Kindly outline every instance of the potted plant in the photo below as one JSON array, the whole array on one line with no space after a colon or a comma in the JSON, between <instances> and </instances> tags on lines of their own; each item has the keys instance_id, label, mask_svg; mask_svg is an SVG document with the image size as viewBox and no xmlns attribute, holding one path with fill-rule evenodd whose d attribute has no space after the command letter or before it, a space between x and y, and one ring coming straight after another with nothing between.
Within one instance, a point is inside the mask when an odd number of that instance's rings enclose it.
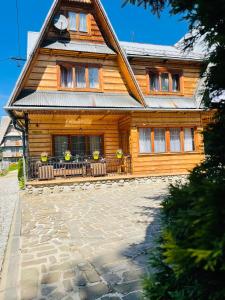
<instances>
[{"instance_id":1,"label":"potted plant","mask_svg":"<svg viewBox=\"0 0 225 300\"><path fill-rule=\"evenodd\" d=\"M67 150L66 152L65 150L64 157L65 161L70 161L72 156L71 151Z\"/></svg>"},{"instance_id":2,"label":"potted plant","mask_svg":"<svg viewBox=\"0 0 225 300\"><path fill-rule=\"evenodd\" d=\"M120 159L123 157L123 153L122 149L118 149L116 152L116 156L119 160Z\"/></svg>"},{"instance_id":3,"label":"potted plant","mask_svg":"<svg viewBox=\"0 0 225 300\"><path fill-rule=\"evenodd\" d=\"M48 160L48 153L46 152L42 152L41 155L41 161L42 163L46 163Z\"/></svg>"},{"instance_id":4,"label":"potted plant","mask_svg":"<svg viewBox=\"0 0 225 300\"><path fill-rule=\"evenodd\" d=\"M95 151L94 150L93 155L94 160L98 160L99 158L100 152L99 151Z\"/></svg>"}]
</instances>

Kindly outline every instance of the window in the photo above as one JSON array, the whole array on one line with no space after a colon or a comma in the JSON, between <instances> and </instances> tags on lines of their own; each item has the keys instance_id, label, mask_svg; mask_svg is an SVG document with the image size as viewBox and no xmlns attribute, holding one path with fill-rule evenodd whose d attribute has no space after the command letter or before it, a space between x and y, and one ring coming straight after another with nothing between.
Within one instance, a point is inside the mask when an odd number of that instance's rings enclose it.
<instances>
[{"instance_id":1,"label":"window","mask_svg":"<svg viewBox=\"0 0 225 300\"><path fill-rule=\"evenodd\" d=\"M151 129L149 128L140 128L139 133L139 145L140 153L151 153L152 151L151 142L151 138L150 133L151 135Z\"/></svg>"},{"instance_id":2,"label":"window","mask_svg":"<svg viewBox=\"0 0 225 300\"><path fill-rule=\"evenodd\" d=\"M55 156L62 157L63 157L66 150L70 150L73 156L92 156L93 151L98 151L102 154L103 154L103 150L102 146L103 144L103 140L102 136L97 136L79 135L75 135L73 136L54 136L54 152Z\"/></svg>"},{"instance_id":3,"label":"window","mask_svg":"<svg viewBox=\"0 0 225 300\"><path fill-rule=\"evenodd\" d=\"M165 153L172 152L170 153L188 152L192 152L196 150L195 141L195 128L139 128L139 151L141 154L154 153Z\"/></svg>"},{"instance_id":4,"label":"window","mask_svg":"<svg viewBox=\"0 0 225 300\"><path fill-rule=\"evenodd\" d=\"M71 88L73 87L72 72L72 68L70 67L67 68L62 66L61 69L61 86L65 88Z\"/></svg>"},{"instance_id":5,"label":"window","mask_svg":"<svg viewBox=\"0 0 225 300\"><path fill-rule=\"evenodd\" d=\"M157 74L151 73L150 80L150 85L151 91L159 91L159 75Z\"/></svg>"},{"instance_id":6,"label":"window","mask_svg":"<svg viewBox=\"0 0 225 300\"><path fill-rule=\"evenodd\" d=\"M100 77L100 66L84 65L73 65L71 66L67 64L63 63L59 65L59 80L60 84L59 88L68 89L91 90L101 90Z\"/></svg>"},{"instance_id":7,"label":"window","mask_svg":"<svg viewBox=\"0 0 225 300\"><path fill-rule=\"evenodd\" d=\"M181 144L180 135L181 129L179 128L171 128L170 131L170 151L173 152L180 152L181 150Z\"/></svg>"},{"instance_id":8,"label":"window","mask_svg":"<svg viewBox=\"0 0 225 300\"><path fill-rule=\"evenodd\" d=\"M172 93L181 92L181 81L182 75L181 77L181 72L177 71L165 71L161 69L152 69L154 70L150 70L149 74L150 80L150 91L153 92L162 92L166 93L167 92Z\"/></svg>"},{"instance_id":9,"label":"window","mask_svg":"<svg viewBox=\"0 0 225 300\"><path fill-rule=\"evenodd\" d=\"M194 129L192 128L185 128L184 131L184 151L188 152L189 151L193 151L195 150L194 135Z\"/></svg>"},{"instance_id":10,"label":"window","mask_svg":"<svg viewBox=\"0 0 225 300\"><path fill-rule=\"evenodd\" d=\"M156 128L154 131L154 151L155 153L166 152L166 148L165 133L165 129L163 128Z\"/></svg>"},{"instance_id":11,"label":"window","mask_svg":"<svg viewBox=\"0 0 225 300\"><path fill-rule=\"evenodd\" d=\"M169 91L169 74L167 73L162 73L161 76L161 90L164 91Z\"/></svg>"},{"instance_id":12,"label":"window","mask_svg":"<svg viewBox=\"0 0 225 300\"><path fill-rule=\"evenodd\" d=\"M69 26L69 30L78 32L83 33L87 33L88 31L88 27L87 23L88 17L87 19L87 14L84 13L68 12Z\"/></svg>"}]
</instances>

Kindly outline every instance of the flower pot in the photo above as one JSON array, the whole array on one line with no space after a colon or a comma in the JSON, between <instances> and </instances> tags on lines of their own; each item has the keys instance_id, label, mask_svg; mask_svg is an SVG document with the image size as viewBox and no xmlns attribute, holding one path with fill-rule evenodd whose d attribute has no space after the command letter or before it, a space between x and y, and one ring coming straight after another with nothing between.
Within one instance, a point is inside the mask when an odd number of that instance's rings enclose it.
<instances>
[{"instance_id":1,"label":"flower pot","mask_svg":"<svg viewBox=\"0 0 225 300\"><path fill-rule=\"evenodd\" d=\"M43 162L44 163L48 161L48 157L46 156L42 156L41 158L41 162Z\"/></svg>"},{"instance_id":2,"label":"flower pot","mask_svg":"<svg viewBox=\"0 0 225 300\"><path fill-rule=\"evenodd\" d=\"M116 155L118 159L120 159L124 156L123 155L122 153L117 153L117 155Z\"/></svg>"},{"instance_id":3,"label":"flower pot","mask_svg":"<svg viewBox=\"0 0 225 300\"><path fill-rule=\"evenodd\" d=\"M93 155L94 160L98 160L99 159L99 155Z\"/></svg>"}]
</instances>

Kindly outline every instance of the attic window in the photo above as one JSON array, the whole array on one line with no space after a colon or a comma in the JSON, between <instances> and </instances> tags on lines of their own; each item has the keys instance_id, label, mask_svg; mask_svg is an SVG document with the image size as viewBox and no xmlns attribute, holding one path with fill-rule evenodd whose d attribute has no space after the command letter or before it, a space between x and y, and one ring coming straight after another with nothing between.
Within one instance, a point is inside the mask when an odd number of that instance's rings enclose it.
<instances>
[{"instance_id":1,"label":"attic window","mask_svg":"<svg viewBox=\"0 0 225 300\"><path fill-rule=\"evenodd\" d=\"M58 68L59 68L58 75L59 89L65 89L85 91L101 91L101 82L100 80L101 66L89 64L88 65L84 64L77 64L59 63Z\"/></svg>"},{"instance_id":2,"label":"attic window","mask_svg":"<svg viewBox=\"0 0 225 300\"><path fill-rule=\"evenodd\" d=\"M155 68L157 69L150 69L148 72L150 89L150 93L181 93L182 91L182 72L178 70L168 70L164 68L163 69L159 68Z\"/></svg>"},{"instance_id":3,"label":"attic window","mask_svg":"<svg viewBox=\"0 0 225 300\"><path fill-rule=\"evenodd\" d=\"M87 22L88 18L87 19L87 14L84 13L68 12L69 26L69 30L72 31L83 33L87 33L88 31L88 26Z\"/></svg>"}]
</instances>

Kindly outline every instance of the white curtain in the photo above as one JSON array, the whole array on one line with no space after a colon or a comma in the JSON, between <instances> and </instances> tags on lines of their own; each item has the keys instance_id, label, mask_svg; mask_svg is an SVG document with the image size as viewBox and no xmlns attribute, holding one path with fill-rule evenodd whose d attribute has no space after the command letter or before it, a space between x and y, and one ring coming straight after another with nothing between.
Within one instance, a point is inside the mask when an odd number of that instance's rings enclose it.
<instances>
[{"instance_id":1,"label":"white curtain","mask_svg":"<svg viewBox=\"0 0 225 300\"><path fill-rule=\"evenodd\" d=\"M72 73L72 68L61 67L61 86L67 88L72 88L73 84Z\"/></svg>"},{"instance_id":2,"label":"white curtain","mask_svg":"<svg viewBox=\"0 0 225 300\"><path fill-rule=\"evenodd\" d=\"M80 17L79 31L82 32L87 32L87 16L86 14L82 14L81 12Z\"/></svg>"},{"instance_id":3,"label":"white curtain","mask_svg":"<svg viewBox=\"0 0 225 300\"><path fill-rule=\"evenodd\" d=\"M77 14L73 12L69 12L69 29L73 31L77 31L76 20L77 22Z\"/></svg>"},{"instance_id":4,"label":"white curtain","mask_svg":"<svg viewBox=\"0 0 225 300\"><path fill-rule=\"evenodd\" d=\"M180 128L171 128L170 131L170 151L173 152L180 152L181 150L180 133Z\"/></svg>"},{"instance_id":5,"label":"white curtain","mask_svg":"<svg viewBox=\"0 0 225 300\"><path fill-rule=\"evenodd\" d=\"M85 67L76 67L76 71L75 69L76 75L76 87L79 88L86 88L85 72Z\"/></svg>"},{"instance_id":6,"label":"white curtain","mask_svg":"<svg viewBox=\"0 0 225 300\"><path fill-rule=\"evenodd\" d=\"M179 85L180 78L179 74L173 74L172 77L172 88L173 92L176 92L180 90L180 83Z\"/></svg>"},{"instance_id":7,"label":"white curtain","mask_svg":"<svg viewBox=\"0 0 225 300\"><path fill-rule=\"evenodd\" d=\"M185 128L184 131L184 151L194 151L194 132L193 128Z\"/></svg>"},{"instance_id":8,"label":"white curtain","mask_svg":"<svg viewBox=\"0 0 225 300\"><path fill-rule=\"evenodd\" d=\"M139 131L139 147L140 153L151 153L152 149L151 144L151 129L149 128L140 128Z\"/></svg>"},{"instance_id":9,"label":"white curtain","mask_svg":"<svg viewBox=\"0 0 225 300\"><path fill-rule=\"evenodd\" d=\"M157 74L151 73L150 76L150 89L153 91L159 91L159 75Z\"/></svg>"},{"instance_id":10,"label":"white curtain","mask_svg":"<svg viewBox=\"0 0 225 300\"><path fill-rule=\"evenodd\" d=\"M168 91L169 89L169 78L168 73L162 73L161 76L161 87L162 91Z\"/></svg>"},{"instance_id":11,"label":"white curtain","mask_svg":"<svg viewBox=\"0 0 225 300\"><path fill-rule=\"evenodd\" d=\"M163 152L167 151L166 150L165 135L165 129L161 128L156 128L154 131L154 152L158 153Z\"/></svg>"},{"instance_id":12,"label":"white curtain","mask_svg":"<svg viewBox=\"0 0 225 300\"><path fill-rule=\"evenodd\" d=\"M89 68L89 78L90 88L99 88L99 72L98 68Z\"/></svg>"}]
</instances>

